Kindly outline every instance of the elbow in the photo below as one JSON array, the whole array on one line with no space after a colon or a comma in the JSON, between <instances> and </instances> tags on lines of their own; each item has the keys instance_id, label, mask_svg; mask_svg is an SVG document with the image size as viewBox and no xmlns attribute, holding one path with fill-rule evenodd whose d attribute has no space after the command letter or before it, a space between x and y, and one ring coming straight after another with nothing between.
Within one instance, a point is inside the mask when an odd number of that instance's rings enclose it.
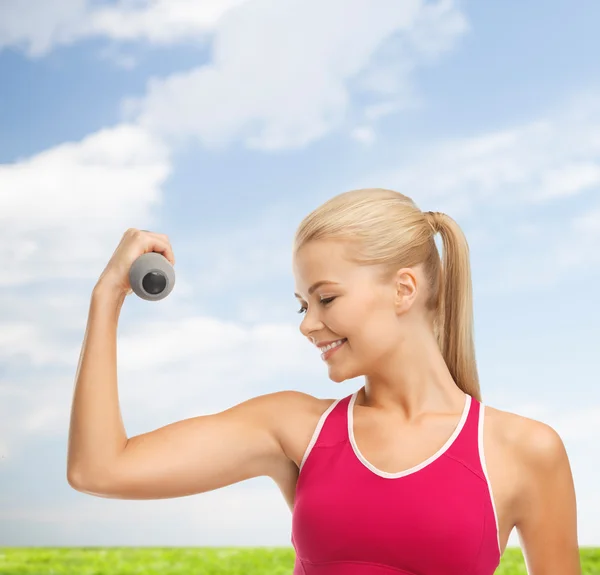
<instances>
[{"instance_id":1,"label":"elbow","mask_svg":"<svg viewBox=\"0 0 600 575\"><path fill-rule=\"evenodd\" d=\"M81 473L77 470L68 468L67 471L67 481L70 487L78 491L82 491L84 482Z\"/></svg>"},{"instance_id":2,"label":"elbow","mask_svg":"<svg viewBox=\"0 0 600 575\"><path fill-rule=\"evenodd\" d=\"M73 470L69 469L67 472L67 481L70 487L79 492L100 497L110 498L109 492L105 485L92 477L88 475L85 475L78 470Z\"/></svg>"}]
</instances>

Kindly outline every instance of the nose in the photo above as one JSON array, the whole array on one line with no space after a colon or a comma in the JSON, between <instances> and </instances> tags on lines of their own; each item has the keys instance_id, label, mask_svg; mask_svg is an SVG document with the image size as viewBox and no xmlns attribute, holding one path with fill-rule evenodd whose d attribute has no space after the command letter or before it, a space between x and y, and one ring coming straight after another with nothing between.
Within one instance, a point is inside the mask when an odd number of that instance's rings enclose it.
<instances>
[{"instance_id":1,"label":"nose","mask_svg":"<svg viewBox=\"0 0 600 575\"><path fill-rule=\"evenodd\" d=\"M319 320L315 320L312 315L310 315L308 311L306 311L303 319L300 324L299 329L304 336L310 339L310 334L317 331L322 331L323 327L323 323Z\"/></svg>"}]
</instances>

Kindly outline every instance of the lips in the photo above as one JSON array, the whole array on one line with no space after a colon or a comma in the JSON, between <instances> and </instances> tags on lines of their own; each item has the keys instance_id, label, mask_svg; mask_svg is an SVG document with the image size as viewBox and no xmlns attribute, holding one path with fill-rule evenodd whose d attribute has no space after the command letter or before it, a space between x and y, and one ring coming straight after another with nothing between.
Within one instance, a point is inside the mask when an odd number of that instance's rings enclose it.
<instances>
[{"instance_id":1,"label":"lips","mask_svg":"<svg viewBox=\"0 0 600 575\"><path fill-rule=\"evenodd\" d=\"M324 361L329 361L332 356L337 353L339 349L341 349L346 342L347 340L342 338L341 343L329 348L321 353L321 359Z\"/></svg>"}]
</instances>

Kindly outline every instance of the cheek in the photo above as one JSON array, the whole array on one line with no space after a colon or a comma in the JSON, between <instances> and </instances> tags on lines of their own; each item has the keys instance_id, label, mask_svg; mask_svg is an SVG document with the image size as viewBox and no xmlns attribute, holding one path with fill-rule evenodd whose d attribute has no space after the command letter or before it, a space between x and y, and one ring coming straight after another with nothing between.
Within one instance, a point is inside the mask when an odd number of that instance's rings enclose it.
<instances>
[{"instance_id":1,"label":"cheek","mask_svg":"<svg viewBox=\"0 0 600 575\"><path fill-rule=\"evenodd\" d=\"M380 302L376 300L348 300L337 308L329 326L336 334L340 334L349 339L350 346L366 351L371 350L375 352L384 350L390 341L394 339L397 328L397 318L388 308L384 309Z\"/></svg>"},{"instance_id":2,"label":"cheek","mask_svg":"<svg viewBox=\"0 0 600 575\"><path fill-rule=\"evenodd\" d=\"M362 320L358 325L358 331L360 338L372 348L381 350L389 346L390 342L398 339L398 326L394 316L390 315L388 311L387 313L373 313L370 315L365 315Z\"/></svg>"}]
</instances>

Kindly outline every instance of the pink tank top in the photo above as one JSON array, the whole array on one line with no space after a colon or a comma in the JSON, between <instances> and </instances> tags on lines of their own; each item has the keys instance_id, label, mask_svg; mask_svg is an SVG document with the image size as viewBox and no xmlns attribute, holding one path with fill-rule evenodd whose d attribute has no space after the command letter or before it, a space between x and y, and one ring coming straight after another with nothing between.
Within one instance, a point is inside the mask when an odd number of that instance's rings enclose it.
<instances>
[{"instance_id":1,"label":"pink tank top","mask_svg":"<svg viewBox=\"0 0 600 575\"><path fill-rule=\"evenodd\" d=\"M293 575L492 575L499 564L501 556L497 517L483 451L483 404L466 394L462 418L452 435L439 451L421 463L407 470L395 473L381 471L366 460L357 447L353 432L353 408L358 391L334 402L321 416L301 463L292 515L291 541L296 553Z\"/></svg>"}]
</instances>

